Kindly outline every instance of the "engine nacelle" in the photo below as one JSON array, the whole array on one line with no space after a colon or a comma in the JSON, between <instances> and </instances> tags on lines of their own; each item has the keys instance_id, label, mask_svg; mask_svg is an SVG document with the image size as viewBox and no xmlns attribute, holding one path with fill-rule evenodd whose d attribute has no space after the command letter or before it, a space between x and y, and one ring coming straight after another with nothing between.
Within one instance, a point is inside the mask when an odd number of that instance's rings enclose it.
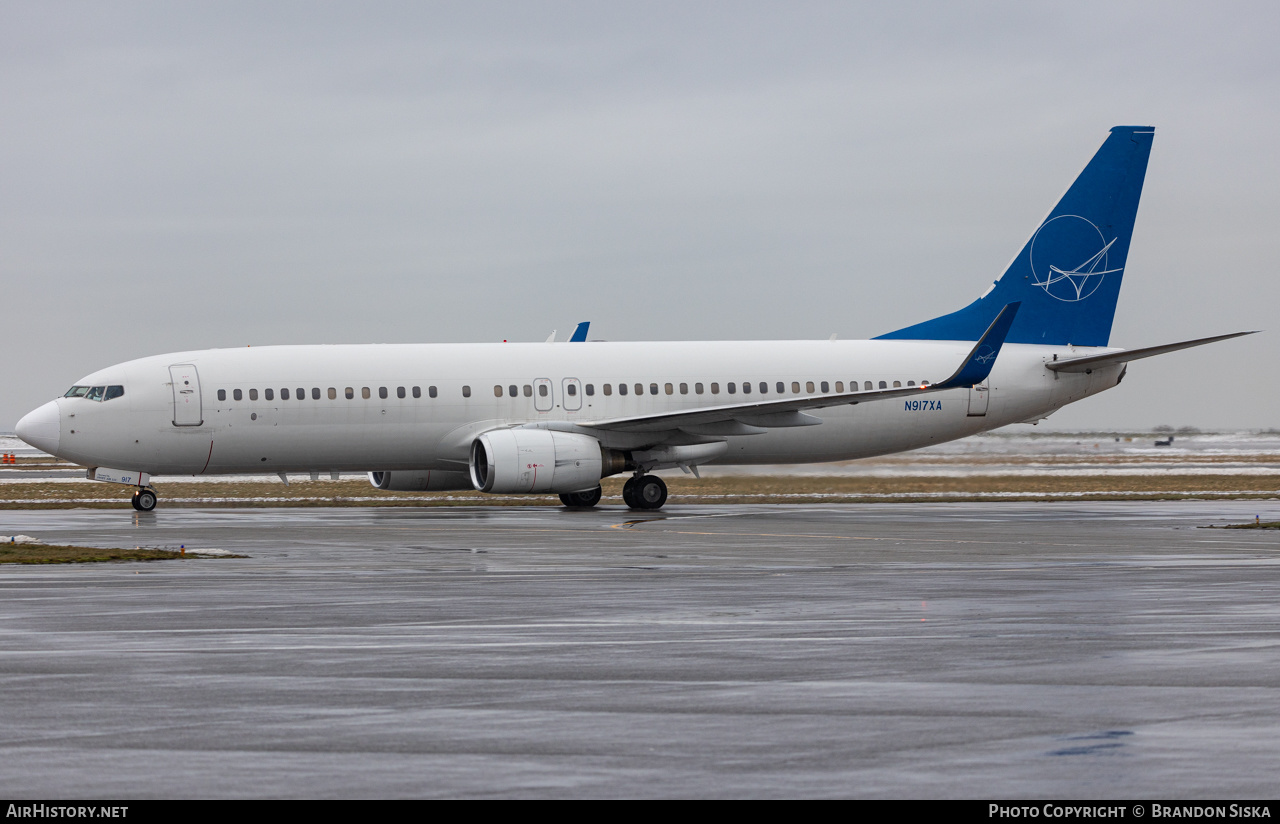
<instances>
[{"instance_id":1,"label":"engine nacelle","mask_svg":"<svg viewBox=\"0 0 1280 824\"><path fill-rule=\"evenodd\" d=\"M368 477L371 484L380 490L397 491L439 491L468 490L472 488L469 473L432 470L418 470L416 471L369 472Z\"/></svg>"},{"instance_id":2,"label":"engine nacelle","mask_svg":"<svg viewBox=\"0 0 1280 824\"><path fill-rule=\"evenodd\" d=\"M475 489L485 492L504 493L570 493L594 489L602 477L624 471L626 461L622 454L602 447L598 440L589 436L542 429L503 429L484 433L473 442L470 465L471 479Z\"/></svg>"}]
</instances>

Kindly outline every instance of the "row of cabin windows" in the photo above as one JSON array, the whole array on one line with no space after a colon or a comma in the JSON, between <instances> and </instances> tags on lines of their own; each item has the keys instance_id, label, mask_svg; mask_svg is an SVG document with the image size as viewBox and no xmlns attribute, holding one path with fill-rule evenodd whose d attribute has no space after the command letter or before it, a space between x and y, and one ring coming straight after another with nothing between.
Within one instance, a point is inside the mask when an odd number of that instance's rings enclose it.
<instances>
[{"instance_id":1,"label":"row of cabin windows","mask_svg":"<svg viewBox=\"0 0 1280 824\"><path fill-rule=\"evenodd\" d=\"M505 394L510 397L533 397L535 387L527 384L522 386L514 385L505 386ZM803 384L805 394L828 393L832 392L832 383L808 381ZM74 387L67 393L67 397L88 392L89 400L101 400L102 387ZM637 395L645 394L645 385L641 383L630 384L618 383L617 395L626 396L632 391ZM404 399L409 393L414 399L422 396L421 386L413 386L407 392L404 386L395 388L396 398ZM871 381L863 382L861 391L857 381L849 381L849 392L870 391L878 387ZM107 387L106 399L123 395L123 387ZM727 382L723 387L730 396L739 392L739 383ZM697 381L693 386L693 393L699 395L706 394L706 385ZM275 401L275 390L268 388L261 391L265 401ZM664 383L661 390L667 395L676 394L676 384ZM754 391L752 382L744 381L740 386L742 394L750 394ZM755 386L760 394L769 394L769 382L761 381ZM786 382L778 381L773 388L777 394L785 394L787 390ZM792 380L789 387L792 394L801 394L801 382ZM539 384L536 391L541 398L549 395L548 384ZM709 388L712 395L721 394L721 383L711 381ZM306 399L306 387L299 387L292 396L298 400ZM233 400L239 401L245 399L242 389L232 389L231 394ZM602 384L603 396L614 395L614 384ZM280 400L291 400L291 389L280 388L279 393ZM834 381L834 391L839 395L845 392L844 381ZM689 383L678 383L679 394L686 395L691 391ZM371 387L362 387L359 395L364 399L372 399ZM330 386L326 393L329 400L338 399L338 389ZM248 389L248 400L255 401L259 400L259 389ZM647 390L650 395L659 395L659 383L650 383ZM342 394L348 399L355 399L355 388L345 387ZM588 383L583 387L587 396L595 396L595 384ZM388 387L379 387L377 391L379 399L387 399L389 395ZM320 387L313 387L310 391L312 399L319 400L322 396ZM577 384L566 385L566 393L570 396L577 396ZM494 397L504 397L504 386L494 385ZM438 397L437 386L428 386L427 393L430 398ZM227 389L218 389L217 396L219 401L227 401ZM471 386L463 385L461 396L471 398ZM890 389L888 381L879 380L878 389ZM893 380L892 388L901 388L904 384L899 380ZM907 380L906 387L916 386L915 380Z\"/></svg>"},{"instance_id":2,"label":"row of cabin windows","mask_svg":"<svg viewBox=\"0 0 1280 824\"><path fill-rule=\"evenodd\" d=\"M756 391L761 395L770 393L770 384L762 380L756 384L745 380L740 384L733 382L724 383L723 389L729 394L751 394ZM808 381L803 384L804 394L832 393L832 383L828 381ZM621 383L616 386L617 394L625 396L632 392L637 395L645 394L646 388L642 383L629 384ZM872 381L864 381L860 391L858 381L849 381L848 392L871 391L877 387ZM665 383L660 390L663 394L672 395L677 393L677 384ZM788 387L787 383L779 381L774 384L773 391L778 394L786 394ZM707 388L701 381L692 385L693 393L699 395L706 393ZM789 387L792 394L802 394L802 384L798 381L791 381ZM708 387L711 395L721 394L722 386L717 382L711 382ZM659 383L650 383L647 387L648 395L660 394ZM844 381L834 381L835 394L842 394L846 391ZM678 394L685 395L690 394L690 384L678 383ZM613 384L602 384L602 393L607 396L614 394ZM596 394L593 384L585 384L585 393L590 396ZM889 389L889 382L882 380L878 382L878 389ZM892 388L900 388L904 385L899 379L892 382ZM910 380L905 383L909 387L917 386L915 380ZM569 394L573 394L574 387L569 385Z\"/></svg>"},{"instance_id":3,"label":"row of cabin windows","mask_svg":"<svg viewBox=\"0 0 1280 824\"><path fill-rule=\"evenodd\" d=\"M279 393L280 400L289 400L293 398L304 400L307 396L307 389L299 386L294 393L288 388L280 388ZM414 386L407 390L403 385L395 389L396 397L403 399L410 395L414 398L422 398L422 387ZM276 394L274 389L268 388L262 390L262 398L267 401L275 401ZM249 401L259 401L259 389L253 388L246 391ZM320 400L323 394L320 387L312 387L309 394L313 400ZM232 389L231 394L232 400L239 401L244 399L245 393L240 389ZM328 399L335 400L338 396L338 389L330 386L325 392ZM356 392L353 387L345 387L342 394L348 399L354 399ZM364 399L370 399L373 393L369 387L361 387L360 396ZM385 399L389 397L388 387L378 387L378 398ZM226 401L229 393L224 389L219 389L216 394L219 401ZM438 396L437 386L429 386L426 391L429 397L434 398ZM469 396L469 387L464 387L464 396Z\"/></svg>"}]
</instances>

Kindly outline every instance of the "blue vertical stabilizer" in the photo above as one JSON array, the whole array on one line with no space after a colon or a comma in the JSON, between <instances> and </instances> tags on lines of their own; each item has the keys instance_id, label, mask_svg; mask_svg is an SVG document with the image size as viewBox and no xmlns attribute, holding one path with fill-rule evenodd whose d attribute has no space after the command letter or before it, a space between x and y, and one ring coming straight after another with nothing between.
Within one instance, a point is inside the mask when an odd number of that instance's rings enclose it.
<instances>
[{"instance_id":1,"label":"blue vertical stabilizer","mask_svg":"<svg viewBox=\"0 0 1280 824\"><path fill-rule=\"evenodd\" d=\"M1022 303L1005 342L1054 345L1107 346L1153 137L1152 127L1117 126L1047 218L1042 222L1006 271L983 296L959 311L880 336L880 339L979 340L1006 304Z\"/></svg>"}]
</instances>

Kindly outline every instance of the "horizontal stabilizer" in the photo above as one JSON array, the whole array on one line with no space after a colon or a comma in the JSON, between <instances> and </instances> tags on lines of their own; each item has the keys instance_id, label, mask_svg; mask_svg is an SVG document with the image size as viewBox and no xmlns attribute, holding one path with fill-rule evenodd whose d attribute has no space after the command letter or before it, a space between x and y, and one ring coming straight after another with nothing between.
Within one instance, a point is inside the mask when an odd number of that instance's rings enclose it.
<instances>
[{"instance_id":1,"label":"horizontal stabilizer","mask_svg":"<svg viewBox=\"0 0 1280 824\"><path fill-rule=\"evenodd\" d=\"M1059 372L1089 372L1096 368L1132 361L1234 338L1257 333L1256 331L1239 332L1158 346L1049 362L1045 364L1048 369Z\"/></svg>"}]
</instances>

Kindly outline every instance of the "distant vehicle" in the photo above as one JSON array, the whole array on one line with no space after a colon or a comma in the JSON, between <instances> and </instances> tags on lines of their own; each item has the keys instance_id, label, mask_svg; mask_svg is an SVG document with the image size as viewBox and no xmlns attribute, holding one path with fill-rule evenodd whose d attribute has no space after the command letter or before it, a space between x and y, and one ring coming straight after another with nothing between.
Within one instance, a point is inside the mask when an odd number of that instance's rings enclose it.
<instances>
[{"instance_id":1,"label":"distant vehicle","mask_svg":"<svg viewBox=\"0 0 1280 824\"><path fill-rule=\"evenodd\" d=\"M657 509L667 500L666 484L653 471L678 467L695 474L701 464L764 464L847 460L918 448L1019 422L1034 422L1068 404L1118 385L1133 360L1234 337L1244 332L1126 351L1108 345L1153 135L1151 127L1117 126L1002 276L978 299L955 312L868 340L495 344L280 346L182 352L139 359L97 371L17 423L19 438L53 455L87 466L89 478L134 486L133 506L148 511L157 504L151 474L367 472L374 487L386 490L474 489L500 494L557 493L570 508L596 505L602 477L630 472L622 497L632 509ZM647 311L662 311L662 295L645 295Z\"/></svg>"},{"instance_id":2,"label":"distant vehicle","mask_svg":"<svg viewBox=\"0 0 1280 824\"><path fill-rule=\"evenodd\" d=\"M1156 440L1153 445L1159 447L1164 446L1172 446L1174 439L1174 435L1169 435L1167 439L1161 440Z\"/></svg>"}]
</instances>

